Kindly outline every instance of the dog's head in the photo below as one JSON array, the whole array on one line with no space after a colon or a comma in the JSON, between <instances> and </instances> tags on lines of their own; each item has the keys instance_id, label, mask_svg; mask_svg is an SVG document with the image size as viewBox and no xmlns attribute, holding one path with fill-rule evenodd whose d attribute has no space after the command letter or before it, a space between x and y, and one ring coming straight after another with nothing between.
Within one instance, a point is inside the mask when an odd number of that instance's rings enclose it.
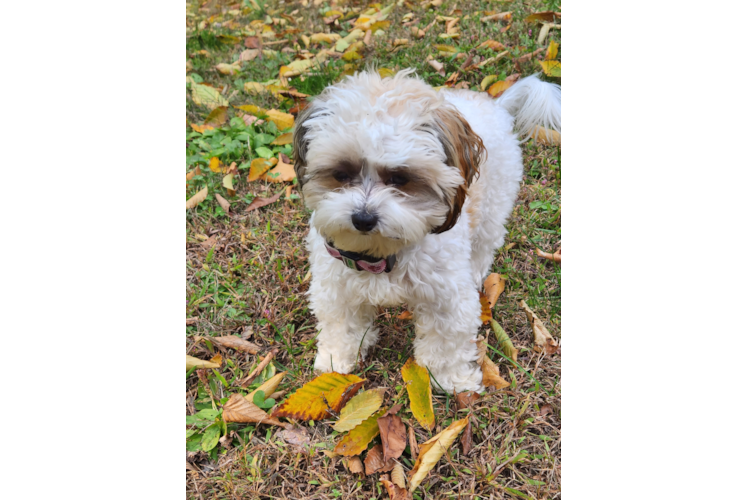
<instances>
[{"instance_id":1,"label":"dog's head","mask_svg":"<svg viewBox=\"0 0 748 500\"><path fill-rule=\"evenodd\" d=\"M408 76L413 70L405 70L390 78L382 79L376 71L361 73L327 89L299 115L294 132L294 164L306 205L314 212L314 227L339 249L384 257L420 240L428 234L447 231L457 222L470 185L477 175L485 151L482 142L459 112L422 80Z\"/></svg>"}]
</instances>

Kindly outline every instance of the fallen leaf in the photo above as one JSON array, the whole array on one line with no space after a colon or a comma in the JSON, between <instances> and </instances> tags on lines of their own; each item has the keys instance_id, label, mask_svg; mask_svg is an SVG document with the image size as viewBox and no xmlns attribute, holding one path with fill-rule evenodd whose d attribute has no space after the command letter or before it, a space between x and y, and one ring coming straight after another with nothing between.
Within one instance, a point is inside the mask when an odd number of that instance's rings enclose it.
<instances>
[{"instance_id":1,"label":"fallen leaf","mask_svg":"<svg viewBox=\"0 0 748 500\"><path fill-rule=\"evenodd\" d=\"M335 42L341 38L340 34L334 33L316 33L311 35L310 40L313 43L318 43L322 42L327 43L331 43Z\"/></svg>"},{"instance_id":2,"label":"fallen leaf","mask_svg":"<svg viewBox=\"0 0 748 500\"><path fill-rule=\"evenodd\" d=\"M456 399L458 403L458 409L463 409L472 407L473 404L481 398L480 394L474 391L465 391L467 392L462 392L456 395Z\"/></svg>"},{"instance_id":3,"label":"fallen leaf","mask_svg":"<svg viewBox=\"0 0 748 500\"><path fill-rule=\"evenodd\" d=\"M481 320L483 324L487 324L492 317L491 308L487 297L484 293L479 291L479 297L481 308L480 320Z\"/></svg>"},{"instance_id":4,"label":"fallen leaf","mask_svg":"<svg viewBox=\"0 0 748 500\"><path fill-rule=\"evenodd\" d=\"M253 370L249 375L241 381L241 386L246 387L259 375L272 360L278 352L278 349L272 349L263 359Z\"/></svg>"},{"instance_id":5,"label":"fallen leaf","mask_svg":"<svg viewBox=\"0 0 748 500\"><path fill-rule=\"evenodd\" d=\"M224 176L222 183L223 187L226 188L227 192L229 196L235 196L236 192L233 186L233 180L234 174L229 174Z\"/></svg>"},{"instance_id":6,"label":"fallen leaf","mask_svg":"<svg viewBox=\"0 0 748 500\"><path fill-rule=\"evenodd\" d=\"M418 365L413 358L409 358L405 364L401 369L401 374L406 385L410 401L410 407L413 415L424 429L430 430L435 427L435 419L433 411L432 396L432 390L429 375L427 369Z\"/></svg>"},{"instance_id":7,"label":"fallen leaf","mask_svg":"<svg viewBox=\"0 0 748 500\"><path fill-rule=\"evenodd\" d=\"M273 196L269 198L255 197L251 204L244 210L248 212L265 206L273 203L278 200L283 193L283 191L280 191Z\"/></svg>"},{"instance_id":8,"label":"fallen leaf","mask_svg":"<svg viewBox=\"0 0 748 500\"><path fill-rule=\"evenodd\" d=\"M223 74L228 75L234 75L241 70L241 61L237 61L231 64L224 63L220 63L215 66L216 70Z\"/></svg>"},{"instance_id":9,"label":"fallen leaf","mask_svg":"<svg viewBox=\"0 0 748 500\"><path fill-rule=\"evenodd\" d=\"M186 371L191 369L191 368L195 367L199 369L210 368L220 368L221 364L210 361L201 360L192 356L186 355Z\"/></svg>"},{"instance_id":10,"label":"fallen leaf","mask_svg":"<svg viewBox=\"0 0 748 500\"><path fill-rule=\"evenodd\" d=\"M503 13L498 13L480 18L481 22L500 21L507 21L511 20L512 12L501 12Z\"/></svg>"},{"instance_id":11,"label":"fallen leaf","mask_svg":"<svg viewBox=\"0 0 748 500\"><path fill-rule=\"evenodd\" d=\"M499 81L490 86L487 91L491 96L495 98L499 97L519 79L521 75L519 74L514 74L507 77L504 81Z\"/></svg>"},{"instance_id":12,"label":"fallen leaf","mask_svg":"<svg viewBox=\"0 0 748 500\"><path fill-rule=\"evenodd\" d=\"M383 454L383 448L381 444L377 444L371 449L367 453L366 459L364 461L366 468L366 475L370 475L376 472L386 472L392 470L396 463L394 459L390 458L389 460L385 461Z\"/></svg>"},{"instance_id":13,"label":"fallen leaf","mask_svg":"<svg viewBox=\"0 0 748 500\"><path fill-rule=\"evenodd\" d=\"M191 180L194 176L199 175L202 173L199 166L197 166L197 167L186 174L186 179L187 181Z\"/></svg>"},{"instance_id":14,"label":"fallen leaf","mask_svg":"<svg viewBox=\"0 0 748 500\"><path fill-rule=\"evenodd\" d=\"M287 373L286 371L279 373L264 382L257 388L245 397L248 401L252 402L255 394L260 391L262 391L266 394L271 394L270 398L275 399L271 396L276 390L282 380Z\"/></svg>"},{"instance_id":15,"label":"fallen leaf","mask_svg":"<svg viewBox=\"0 0 748 500\"><path fill-rule=\"evenodd\" d=\"M262 44L262 42L260 38L256 36L250 36L245 39L244 44L247 48L252 49L256 49L261 48Z\"/></svg>"},{"instance_id":16,"label":"fallen leaf","mask_svg":"<svg viewBox=\"0 0 748 500\"><path fill-rule=\"evenodd\" d=\"M378 419L378 423L384 454L384 460L396 459L400 457L406 446L406 429L400 417L391 413L389 413Z\"/></svg>"},{"instance_id":17,"label":"fallen leaf","mask_svg":"<svg viewBox=\"0 0 748 500\"><path fill-rule=\"evenodd\" d=\"M222 173L224 170L222 163L218 157L212 157L210 160L209 164L209 168L212 172L217 173Z\"/></svg>"},{"instance_id":18,"label":"fallen leaf","mask_svg":"<svg viewBox=\"0 0 748 500\"><path fill-rule=\"evenodd\" d=\"M282 406L275 410L272 416L292 418L298 420L318 420L333 416L333 412L338 412L345 403L354 396L360 387L364 384L365 380L351 374L347 375L332 372L320 375L300 388L286 400Z\"/></svg>"},{"instance_id":19,"label":"fallen leaf","mask_svg":"<svg viewBox=\"0 0 748 500\"><path fill-rule=\"evenodd\" d=\"M411 483L410 492L412 493L434 467L444 453L452 444L468 423L468 417L455 421L447 428L421 445L421 450L411 472Z\"/></svg>"},{"instance_id":20,"label":"fallen leaf","mask_svg":"<svg viewBox=\"0 0 748 500\"><path fill-rule=\"evenodd\" d=\"M510 358L516 363L517 361L518 350L513 345L510 338L501 326L493 319L491 321L491 326L497 337L499 348L506 356Z\"/></svg>"},{"instance_id":21,"label":"fallen leaf","mask_svg":"<svg viewBox=\"0 0 748 500\"><path fill-rule=\"evenodd\" d=\"M278 158L255 158L250 164L250 169L248 177L248 181L251 182L257 180L278 162Z\"/></svg>"},{"instance_id":22,"label":"fallen leaf","mask_svg":"<svg viewBox=\"0 0 748 500\"><path fill-rule=\"evenodd\" d=\"M486 353L487 346L487 342L481 339L479 342L479 357L477 361L481 367L483 376L482 379L482 385L489 387L493 387L498 390L510 386L510 383L501 377L499 369Z\"/></svg>"},{"instance_id":23,"label":"fallen leaf","mask_svg":"<svg viewBox=\"0 0 748 500\"><path fill-rule=\"evenodd\" d=\"M396 463L396 464L392 470L391 474L392 482L401 488L406 488L406 483L404 471L402 466L400 463Z\"/></svg>"},{"instance_id":24,"label":"fallen leaf","mask_svg":"<svg viewBox=\"0 0 748 500\"><path fill-rule=\"evenodd\" d=\"M493 83L498 79L498 75L490 75L483 78L480 85L481 89L481 90L485 91L487 87Z\"/></svg>"},{"instance_id":25,"label":"fallen leaf","mask_svg":"<svg viewBox=\"0 0 748 500\"><path fill-rule=\"evenodd\" d=\"M406 310L402 312L397 316L397 319L404 320L409 320L413 319L413 313L407 310Z\"/></svg>"},{"instance_id":26,"label":"fallen leaf","mask_svg":"<svg viewBox=\"0 0 748 500\"><path fill-rule=\"evenodd\" d=\"M266 111L268 118L271 122L275 123L279 130L284 130L290 128L294 125L294 116L290 114L282 112L275 109L271 109Z\"/></svg>"},{"instance_id":27,"label":"fallen leaf","mask_svg":"<svg viewBox=\"0 0 748 500\"><path fill-rule=\"evenodd\" d=\"M497 273L491 273L485 280L483 285L490 308L493 308L496 303L498 298L505 288L505 280Z\"/></svg>"},{"instance_id":28,"label":"fallen leaf","mask_svg":"<svg viewBox=\"0 0 748 500\"><path fill-rule=\"evenodd\" d=\"M549 404L545 404L540 407L540 415L543 416L551 412L552 410L552 406Z\"/></svg>"},{"instance_id":29,"label":"fallen leaf","mask_svg":"<svg viewBox=\"0 0 748 500\"><path fill-rule=\"evenodd\" d=\"M217 127L223 124L228 120L228 116L227 112L228 108L227 106L218 106L207 116L204 122L204 126Z\"/></svg>"},{"instance_id":30,"label":"fallen leaf","mask_svg":"<svg viewBox=\"0 0 748 500\"><path fill-rule=\"evenodd\" d=\"M534 349L537 353L543 350L548 354L552 354L558 351L558 345L555 339L553 338L544 325L533 311L526 304L523 299L520 303L520 305L525 312L533 330L535 344Z\"/></svg>"},{"instance_id":31,"label":"fallen leaf","mask_svg":"<svg viewBox=\"0 0 748 500\"><path fill-rule=\"evenodd\" d=\"M287 443L296 446L302 447L306 445L310 444L310 438L308 432L304 428L300 427L291 427L279 432L281 438Z\"/></svg>"},{"instance_id":32,"label":"fallen leaf","mask_svg":"<svg viewBox=\"0 0 748 500\"><path fill-rule=\"evenodd\" d=\"M537 143L552 145L561 143L561 134L554 130L545 128L541 126L536 126L531 135ZM542 251L543 255L538 253L539 256L553 260L560 263L561 259L560 250L555 253L546 255L552 255L552 257L545 257L546 253Z\"/></svg>"},{"instance_id":33,"label":"fallen leaf","mask_svg":"<svg viewBox=\"0 0 748 500\"><path fill-rule=\"evenodd\" d=\"M472 429L470 420L468 418L468 422L462 435L460 440L461 444L462 452L463 455L468 455L472 448L473 443L472 438Z\"/></svg>"},{"instance_id":34,"label":"fallen leaf","mask_svg":"<svg viewBox=\"0 0 748 500\"><path fill-rule=\"evenodd\" d=\"M186 209L194 208L200 203L206 199L208 192L208 188L207 186L199 191L189 199L186 203Z\"/></svg>"},{"instance_id":35,"label":"fallen leaf","mask_svg":"<svg viewBox=\"0 0 748 500\"><path fill-rule=\"evenodd\" d=\"M339 441L333 451L343 456L350 456L357 455L366 449L368 445L379 433L379 428L377 422L378 418L385 414L388 409L382 408L363 422L354 428Z\"/></svg>"},{"instance_id":36,"label":"fallen leaf","mask_svg":"<svg viewBox=\"0 0 748 500\"><path fill-rule=\"evenodd\" d=\"M212 110L219 106L228 106L228 101L220 94L219 90L213 87L196 83L192 83L192 98L196 105L204 105Z\"/></svg>"},{"instance_id":37,"label":"fallen leaf","mask_svg":"<svg viewBox=\"0 0 748 500\"><path fill-rule=\"evenodd\" d=\"M551 41L547 50L545 58L547 60L555 60L558 54L558 48L559 46L557 42L553 41Z\"/></svg>"},{"instance_id":38,"label":"fallen leaf","mask_svg":"<svg viewBox=\"0 0 748 500\"><path fill-rule=\"evenodd\" d=\"M293 140L293 134L289 132L290 133L285 133L275 138L270 144L273 145L282 145L291 144Z\"/></svg>"},{"instance_id":39,"label":"fallen leaf","mask_svg":"<svg viewBox=\"0 0 748 500\"><path fill-rule=\"evenodd\" d=\"M505 47L502 43L492 40L487 40L480 44L478 47L479 48L485 47L495 51L496 52L500 52L500 51L505 49Z\"/></svg>"},{"instance_id":40,"label":"fallen leaf","mask_svg":"<svg viewBox=\"0 0 748 500\"><path fill-rule=\"evenodd\" d=\"M252 354L257 354L261 348L255 344L232 335L228 336L214 337L205 337L206 340L224 347Z\"/></svg>"},{"instance_id":41,"label":"fallen leaf","mask_svg":"<svg viewBox=\"0 0 748 500\"><path fill-rule=\"evenodd\" d=\"M395 76L395 72L390 69L386 68L382 67L384 68L379 68L378 73L382 79Z\"/></svg>"},{"instance_id":42,"label":"fallen leaf","mask_svg":"<svg viewBox=\"0 0 748 500\"><path fill-rule=\"evenodd\" d=\"M561 16L561 12L557 13L552 11L546 11L542 12L534 13L524 19L527 22L537 21L554 22L557 17L560 21Z\"/></svg>"},{"instance_id":43,"label":"fallen leaf","mask_svg":"<svg viewBox=\"0 0 748 500\"><path fill-rule=\"evenodd\" d=\"M261 409L238 394L232 394L227 402L223 405L223 417L225 422L252 423L260 423L276 425L287 428L289 428L291 424L286 424L273 417L268 415Z\"/></svg>"},{"instance_id":44,"label":"fallen leaf","mask_svg":"<svg viewBox=\"0 0 748 500\"><path fill-rule=\"evenodd\" d=\"M419 449L415 434L413 426L409 426L409 443L411 452L411 460L415 460L419 452Z\"/></svg>"},{"instance_id":45,"label":"fallen leaf","mask_svg":"<svg viewBox=\"0 0 748 500\"><path fill-rule=\"evenodd\" d=\"M249 50L244 50L240 55L239 61L251 61L255 59L260 53L260 50L256 49L247 49Z\"/></svg>"},{"instance_id":46,"label":"fallen leaf","mask_svg":"<svg viewBox=\"0 0 748 500\"><path fill-rule=\"evenodd\" d=\"M353 456L348 459L348 470L352 473L356 474L364 472L363 463L362 465L361 459L357 456Z\"/></svg>"},{"instance_id":47,"label":"fallen leaf","mask_svg":"<svg viewBox=\"0 0 748 500\"><path fill-rule=\"evenodd\" d=\"M560 249L556 252L552 254L541 250L538 248L536 248L536 253L539 257L543 258L559 263L561 262L561 253Z\"/></svg>"},{"instance_id":48,"label":"fallen leaf","mask_svg":"<svg viewBox=\"0 0 748 500\"><path fill-rule=\"evenodd\" d=\"M444 65L440 62L434 59L428 60L428 64L432 66L441 76L445 76L445 74Z\"/></svg>"},{"instance_id":49,"label":"fallen leaf","mask_svg":"<svg viewBox=\"0 0 748 500\"><path fill-rule=\"evenodd\" d=\"M291 181L296 178L296 174L293 165L285 162L281 158L273 169L268 171L262 176L262 180L275 183Z\"/></svg>"},{"instance_id":50,"label":"fallen leaf","mask_svg":"<svg viewBox=\"0 0 748 500\"><path fill-rule=\"evenodd\" d=\"M542 47L532 52L519 57L514 60L517 62L525 62L530 60L545 50L546 49L542 48Z\"/></svg>"},{"instance_id":51,"label":"fallen leaf","mask_svg":"<svg viewBox=\"0 0 748 500\"><path fill-rule=\"evenodd\" d=\"M353 397L342 409L338 420L333 427L334 431L344 432L352 429L368 418L381 407L383 401L384 389L371 389L362 392Z\"/></svg>"},{"instance_id":52,"label":"fallen leaf","mask_svg":"<svg viewBox=\"0 0 748 500\"><path fill-rule=\"evenodd\" d=\"M382 477L380 481L385 487L389 496L390 500L410 500L412 497L408 490L399 486Z\"/></svg>"},{"instance_id":53,"label":"fallen leaf","mask_svg":"<svg viewBox=\"0 0 748 500\"><path fill-rule=\"evenodd\" d=\"M561 77L561 63L558 61L549 60L551 61L539 61L538 63L542 67L543 71L547 76L556 77Z\"/></svg>"},{"instance_id":54,"label":"fallen leaf","mask_svg":"<svg viewBox=\"0 0 748 500\"><path fill-rule=\"evenodd\" d=\"M543 23L538 37L537 44L542 45L549 32L551 28L561 28L560 24L547 23Z\"/></svg>"},{"instance_id":55,"label":"fallen leaf","mask_svg":"<svg viewBox=\"0 0 748 500\"><path fill-rule=\"evenodd\" d=\"M267 91L266 87L260 83L256 82L244 82L244 90L248 93L253 94L257 94Z\"/></svg>"}]
</instances>

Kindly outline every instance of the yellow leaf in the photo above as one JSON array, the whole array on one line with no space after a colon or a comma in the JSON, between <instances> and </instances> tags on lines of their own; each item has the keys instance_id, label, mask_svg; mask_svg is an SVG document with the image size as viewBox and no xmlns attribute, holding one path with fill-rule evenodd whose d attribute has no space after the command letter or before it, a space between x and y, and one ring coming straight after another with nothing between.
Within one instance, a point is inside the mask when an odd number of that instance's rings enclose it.
<instances>
[{"instance_id":1,"label":"yellow leaf","mask_svg":"<svg viewBox=\"0 0 748 500\"><path fill-rule=\"evenodd\" d=\"M390 21L378 21L373 23L367 28L373 31L371 32L375 32L378 30L382 30L386 29L391 25Z\"/></svg>"},{"instance_id":2,"label":"yellow leaf","mask_svg":"<svg viewBox=\"0 0 748 500\"><path fill-rule=\"evenodd\" d=\"M207 116L204 122L204 126L217 127L228 121L227 106L218 106Z\"/></svg>"},{"instance_id":3,"label":"yellow leaf","mask_svg":"<svg viewBox=\"0 0 748 500\"><path fill-rule=\"evenodd\" d=\"M261 83L255 82L245 82L244 87L245 91L251 94L257 94L266 91L266 88Z\"/></svg>"},{"instance_id":4,"label":"yellow leaf","mask_svg":"<svg viewBox=\"0 0 748 500\"><path fill-rule=\"evenodd\" d=\"M345 436L341 440L336 446L333 451L338 454L344 456L350 456L357 455L366 449L368 445L380 432L377 420L386 413L387 408L382 408L353 429Z\"/></svg>"},{"instance_id":5,"label":"yellow leaf","mask_svg":"<svg viewBox=\"0 0 748 500\"><path fill-rule=\"evenodd\" d=\"M395 72L387 68L382 67L384 68L379 68L378 72L381 78L393 77L395 76Z\"/></svg>"},{"instance_id":6,"label":"yellow leaf","mask_svg":"<svg viewBox=\"0 0 748 500\"><path fill-rule=\"evenodd\" d=\"M451 45L437 44L438 45L434 45L434 48L440 52L447 52L451 54L457 53L458 49L455 47Z\"/></svg>"},{"instance_id":7,"label":"yellow leaf","mask_svg":"<svg viewBox=\"0 0 748 500\"><path fill-rule=\"evenodd\" d=\"M485 91L487 87L497 80L499 76L495 75L489 75L484 78L481 82L480 86L481 90Z\"/></svg>"},{"instance_id":8,"label":"yellow leaf","mask_svg":"<svg viewBox=\"0 0 748 500\"><path fill-rule=\"evenodd\" d=\"M225 189L226 187L227 191L227 192L229 196L235 196L236 192L233 186L233 180L234 174L229 174L225 176L224 177L222 183Z\"/></svg>"},{"instance_id":9,"label":"yellow leaf","mask_svg":"<svg viewBox=\"0 0 748 500\"><path fill-rule=\"evenodd\" d=\"M221 73L227 75L234 75L240 71L240 61L231 64L223 63L218 64L214 67Z\"/></svg>"},{"instance_id":10,"label":"yellow leaf","mask_svg":"<svg viewBox=\"0 0 748 500\"><path fill-rule=\"evenodd\" d=\"M275 123L279 130L284 130L290 128L294 125L294 116L290 114L282 112L278 110L274 109L266 110L267 118L274 123Z\"/></svg>"},{"instance_id":11,"label":"yellow leaf","mask_svg":"<svg viewBox=\"0 0 748 500\"><path fill-rule=\"evenodd\" d=\"M290 133L285 133L277 137L276 138L276 139L271 142L271 145L284 145L292 143L293 139L293 134L289 132Z\"/></svg>"},{"instance_id":12,"label":"yellow leaf","mask_svg":"<svg viewBox=\"0 0 748 500\"><path fill-rule=\"evenodd\" d=\"M372 415L376 411L381 407L383 401L384 389L372 389L362 392L352 398L341 411L340 417L333 427L335 431L342 432L350 430L357 426Z\"/></svg>"},{"instance_id":13,"label":"yellow leaf","mask_svg":"<svg viewBox=\"0 0 748 500\"><path fill-rule=\"evenodd\" d=\"M487 296L483 293L479 291L479 297L481 308L481 312L480 319L485 325L492 317L491 308Z\"/></svg>"},{"instance_id":14,"label":"yellow leaf","mask_svg":"<svg viewBox=\"0 0 748 500\"><path fill-rule=\"evenodd\" d=\"M191 128L197 132L202 133L207 130L211 130L215 128L214 127L209 125L198 125L191 123L190 124Z\"/></svg>"},{"instance_id":15,"label":"yellow leaf","mask_svg":"<svg viewBox=\"0 0 748 500\"><path fill-rule=\"evenodd\" d=\"M393 43L393 46L398 47L396 46L403 45L408 45L409 42L408 39L403 38L401 39L395 39Z\"/></svg>"},{"instance_id":16,"label":"yellow leaf","mask_svg":"<svg viewBox=\"0 0 748 500\"><path fill-rule=\"evenodd\" d=\"M342 37L336 33L316 33L312 34L310 38L311 42L316 43L323 42L327 43L331 43L340 39Z\"/></svg>"},{"instance_id":17,"label":"yellow leaf","mask_svg":"<svg viewBox=\"0 0 748 500\"><path fill-rule=\"evenodd\" d=\"M509 82L505 80L504 81L500 81L493 84L488 88L488 93L493 97L499 96L504 92L510 87L512 86L514 82Z\"/></svg>"},{"instance_id":18,"label":"yellow leaf","mask_svg":"<svg viewBox=\"0 0 748 500\"><path fill-rule=\"evenodd\" d=\"M492 328L497 337L499 348L506 356L510 358L516 363L517 359L518 351L514 346L507 334L504 330L495 320L491 319L490 322Z\"/></svg>"},{"instance_id":19,"label":"yellow leaf","mask_svg":"<svg viewBox=\"0 0 748 500\"><path fill-rule=\"evenodd\" d=\"M201 368L201 369L206 368L220 368L220 364L209 361L201 360L192 356L186 355L186 371L194 367ZM207 188L204 189L207 195Z\"/></svg>"},{"instance_id":20,"label":"yellow leaf","mask_svg":"<svg viewBox=\"0 0 748 500\"><path fill-rule=\"evenodd\" d=\"M249 183L250 182L257 180L278 162L277 158L266 159L264 158L257 158L251 161L248 179Z\"/></svg>"},{"instance_id":21,"label":"yellow leaf","mask_svg":"<svg viewBox=\"0 0 748 500\"><path fill-rule=\"evenodd\" d=\"M192 86L192 98L196 105L204 105L212 110L219 106L227 106L228 102L220 93L218 89L201 84L193 83Z\"/></svg>"},{"instance_id":22,"label":"yellow leaf","mask_svg":"<svg viewBox=\"0 0 748 500\"><path fill-rule=\"evenodd\" d=\"M366 381L352 374L346 375L333 372L320 375L306 384L289 397L283 405L274 412L273 416L278 417L282 416L299 420L318 420L332 416L333 412L338 412L341 408L358 390Z\"/></svg>"},{"instance_id":23,"label":"yellow leaf","mask_svg":"<svg viewBox=\"0 0 748 500\"><path fill-rule=\"evenodd\" d=\"M347 51L347 52L343 54L342 59L346 61L352 61L362 59L362 56L356 51Z\"/></svg>"},{"instance_id":24,"label":"yellow leaf","mask_svg":"<svg viewBox=\"0 0 748 500\"><path fill-rule=\"evenodd\" d=\"M409 358L405 364L401 369L401 374L406 385L410 401L410 407L414 416L424 429L432 430L435 426L435 419L433 411L432 396L432 390L429 375L427 369L418 365L413 358Z\"/></svg>"},{"instance_id":25,"label":"yellow leaf","mask_svg":"<svg viewBox=\"0 0 748 500\"><path fill-rule=\"evenodd\" d=\"M271 424L287 428L291 427L290 424L284 424L277 419L267 414L261 409L238 394L232 394L227 402L223 405L223 419L227 422L252 423L258 423Z\"/></svg>"},{"instance_id":26,"label":"yellow leaf","mask_svg":"<svg viewBox=\"0 0 748 500\"><path fill-rule=\"evenodd\" d=\"M281 158L278 162L276 167L268 171L263 175L262 179L269 182L286 182L291 181L296 178L296 174L293 165L285 163Z\"/></svg>"},{"instance_id":27,"label":"yellow leaf","mask_svg":"<svg viewBox=\"0 0 748 500\"><path fill-rule=\"evenodd\" d=\"M277 374L263 383L256 389L246 396L245 397L249 402L253 402L253 398L255 393L262 390L267 397L274 393L287 372L282 372Z\"/></svg>"},{"instance_id":28,"label":"yellow leaf","mask_svg":"<svg viewBox=\"0 0 748 500\"><path fill-rule=\"evenodd\" d=\"M558 54L558 48L559 46L557 42L553 41L551 41L547 50L545 58L547 60L555 60Z\"/></svg>"},{"instance_id":29,"label":"yellow leaf","mask_svg":"<svg viewBox=\"0 0 748 500\"><path fill-rule=\"evenodd\" d=\"M537 142L544 144L561 144L561 134L557 131L540 126L536 126L531 135ZM558 261L560 262L560 257L551 256L551 260Z\"/></svg>"},{"instance_id":30,"label":"yellow leaf","mask_svg":"<svg viewBox=\"0 0 748 500\"><path fill-rule=\"evenodd\" d=\"M189 199L186 203L186 209L190 209L196 207L200 203L206 199L208 192L207 186L201 190Z\"/></svg>"},{"instance_id":31,"label":"yellow leaf","mask_svg":"<svg viewBox=\"0 0 748 500\"><path fill-rule=\"evenodd\" d=\"M526 304L523 299L520 303L521 308L524 310L527 316L528 320L531 324L534 336L534 349L538 352L544 350L549 354L555 353L558 349L558 345L556 341L550 334L547 329L534 312Z\"/></svg>"},{"instance_id":32,"label":"yellow leaf","mask_svg":"<svg viewBox=\"0 0 748 500\"><path fill-rule=\"evenodd\" d=\"M210 170L215 173L221 173L223 170L223 166L218 157L213 157L210 159L209 166Z\"/></svg>"},{"instance_id":33,"label":"yellow leaf","mask_svg":"<svg viewBox=\"0 0 748 500\"><path fill-rule=\"evenodd\" d=\"M505 288L505 281L498 273L491 273L484 282L484 288L490 308L493 308L498 298Z\"/></svg>"},{"instance_id":34,"label":"yellow leaf","mask_svg":"<svg viewBox=\"0 0 748 500\"><path fill-rule=\"evenodd\" d=\"M438 434L421 445L420 453L413 468L411 482L410 492L412 493L434 467L444 453L452 444L468 423L468 417L454 422L451 425Z\"/></svg>"},{"instance_id":35,"label":"yellow leaf","mask_svg":"<svg viewBox=\"0 0 748 500\"><path fill-rule=\"evenodd\" d=\"M559 61L547 60L545 61L540 61L538 62L541 66L545 74L552 77L561 77L561 64Z\"/></svg>"},{"instance_id":36,"label":"yellow leaf","mask_svg":"<svg viewBox=\"0 0 748 500\"><path fill-rule=\"evenodd\" d=\"M247 104L249 105L244 105L236 106L236 108L249 113L256 116L265 111L261 108L255 105Z\"/></svg>"}]
</instances>

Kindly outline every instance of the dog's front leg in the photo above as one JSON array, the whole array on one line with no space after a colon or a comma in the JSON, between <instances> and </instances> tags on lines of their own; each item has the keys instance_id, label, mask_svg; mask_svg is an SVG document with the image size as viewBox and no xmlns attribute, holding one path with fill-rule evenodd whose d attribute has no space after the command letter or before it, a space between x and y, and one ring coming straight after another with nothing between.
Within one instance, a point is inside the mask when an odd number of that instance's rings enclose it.
<instances>
[{"instance_id":1,"label":"dog's front leg","mask_svg":"<svg viewBox=\"0 0 748 500\"><path fill-rule=\"evenodd\" d=\"M480 326L480 305L477 290L462 296L458 303L432 302L418 304L414 309L416 331L415 348L415 358L418 364L429 369L432 377L432 385L436 390L440 388L449 393L472 390L477 391L483 390L481 369L476 362L478 355L477 345L474 341Z\"/></svg>"},{"instance_id":2,"label":"dog's front leg","mask_svg":"<svg viewBox=\"0 0 748 500\"><path fill-rule=\"evenodd\" d=\"M332 295L319 291L314 294L319 300L313 300L313 309L318 320L317 355L315 360L314 369L321 372L328 372L349 373L355 369L357 359L364 359L369 347L376 343L379 333L373 323L376 315L376 308L369 304L356 304L352 305L342 300L338 304L328 298Z\"/></svg>"}]
</instances>

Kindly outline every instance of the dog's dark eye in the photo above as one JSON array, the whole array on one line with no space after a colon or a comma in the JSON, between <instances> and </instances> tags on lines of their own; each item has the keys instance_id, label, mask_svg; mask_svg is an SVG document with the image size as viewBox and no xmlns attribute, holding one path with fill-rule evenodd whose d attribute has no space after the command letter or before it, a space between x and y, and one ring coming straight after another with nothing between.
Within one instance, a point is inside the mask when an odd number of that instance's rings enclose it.
<instances>
[{"instance_id":1,"label":"dog's dark eye","mask_svg":"<svg viewBox=\"0 0 748 500\"><path fill-rule=\"evenodd\" d=\"M409 178L403 174L392 174L385 182L386 185L399 186L403 186L409 182Z\"/></svg>"},{"instance_id":2,"label":"dog's dark eye","mask_svg":"<svg viewBox=\"0 0 748 500\"><path fill-rule=\"evenodd\" d=\"M342 183L350 181L351 179L350 175L346 172L342 171L334 171L332 175L335 180Z\"/></svg>"}]
</instances>

